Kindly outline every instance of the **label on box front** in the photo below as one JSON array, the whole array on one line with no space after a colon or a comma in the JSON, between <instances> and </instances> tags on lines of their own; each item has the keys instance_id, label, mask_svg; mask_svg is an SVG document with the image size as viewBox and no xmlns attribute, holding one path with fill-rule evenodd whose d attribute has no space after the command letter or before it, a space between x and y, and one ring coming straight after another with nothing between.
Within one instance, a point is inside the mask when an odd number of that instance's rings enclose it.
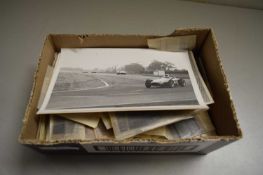
<instances>
[{"instance_id":1,"label":"label on box front","mask_svg":"<svg viewBox=\"0 0 263 175\"><path fill-rule=\"evenodd\" d=\"M81 148L74 146L39 146L38 149L45 151L65 151L72 150L77 151Z\"/></svg>"},{"instance_id":2,"label":"label on box front","mask_svg":"<svg viewBox=\"0 0 263 175\"><path fill-rule=\"evenodd\" d=\"M192 143L187 143L167 144L161 144L149 143L140 144L136 143L126 144L103 143L84 144L82 145L87 152L94 153L191 153L198 152L207 147L213 144L215 142L196 142Z\"/></svg>"}]
</instances>

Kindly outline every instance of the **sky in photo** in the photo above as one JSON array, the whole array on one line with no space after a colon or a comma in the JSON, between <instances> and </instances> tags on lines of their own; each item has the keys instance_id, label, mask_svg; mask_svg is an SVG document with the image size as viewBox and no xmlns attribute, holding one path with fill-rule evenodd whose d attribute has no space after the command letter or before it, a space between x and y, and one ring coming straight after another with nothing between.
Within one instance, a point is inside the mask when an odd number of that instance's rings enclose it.
<instances>
[{"instance_id":1,"label":"sky in photo","mask_svg":"<svg viewBox=\"0 0 263 175\"><path fill-rule=\"evenodd\" d=\"M132 63L138 63L146 67L153 61L155 60L163 62L170 62L174 64L177 69L189 69L190 64L189 60L188 51L182 52L173 52L161 51L150 49L140 49L108 48L89 48L83 49L62 49L59 57L60 67L69 67L80 68L84 69L91 70L95 68L101 69L105 69L110 67L114 67L119 68Z\"/></svg>"}]
</instances>

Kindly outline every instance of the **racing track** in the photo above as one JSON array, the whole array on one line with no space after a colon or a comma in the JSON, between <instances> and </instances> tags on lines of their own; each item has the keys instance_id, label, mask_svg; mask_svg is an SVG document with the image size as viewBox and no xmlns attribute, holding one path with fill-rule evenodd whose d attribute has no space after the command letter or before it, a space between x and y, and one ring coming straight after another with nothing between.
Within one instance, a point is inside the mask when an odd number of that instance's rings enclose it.
<instances>
[{"instance_id":1,"label":"racing track","mask_svg":"<svg viewBox=\"0 0 263 175\"><path fill-rule=\"evenodd\" d=\"M149 89L145 87L145 80L152 77L141 75L122 75L99 73L85 75L91 77L101 80L104 84L106 86L94 87L84 90L65 91L53 93L48 104L47 109L64 108L73 108L106 107L129 106L135 106L146 105L150 106L159 105L172 105L179 104L183 105L192 104L198 104L190 82L188 80L187 87L165 88L151 88Z\"/></svg>"}]
</instances>

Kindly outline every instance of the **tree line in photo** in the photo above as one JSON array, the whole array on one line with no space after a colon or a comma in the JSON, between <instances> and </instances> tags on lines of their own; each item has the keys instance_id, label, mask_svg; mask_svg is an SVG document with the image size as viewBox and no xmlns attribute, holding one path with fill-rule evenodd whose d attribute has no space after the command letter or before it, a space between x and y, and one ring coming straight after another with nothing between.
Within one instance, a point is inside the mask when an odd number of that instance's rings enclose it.
<instances>
[{"instance_id":1,"label":"tree line in photo","mask_svg":"<svg viewBox=\"0 0 263 175\"><path fill-rule=\"evenodd\" d=\"M155 60L145 67L142 65L138 63L131 63L119 68L116 67L118 66L113 66L103 70L97 69L96 68L91 71L94 72L98 72L113 73L124 72L128 74L152 74L156 71L163 71L166 73L172 73L179 72L183 73L188 71L183 69L178 69L173 63L169 62L163 62Z\"/></svg>"}]
</instances>

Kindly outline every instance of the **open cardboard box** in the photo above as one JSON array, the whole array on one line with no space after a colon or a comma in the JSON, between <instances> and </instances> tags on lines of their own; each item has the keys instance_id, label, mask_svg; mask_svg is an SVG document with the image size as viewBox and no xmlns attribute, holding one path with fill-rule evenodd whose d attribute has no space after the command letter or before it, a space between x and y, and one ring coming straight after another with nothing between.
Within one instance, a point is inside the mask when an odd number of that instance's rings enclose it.
<instances>
[{"instance_id":1,"label":"open cardboard box","mask_svg":"<svg viewBox=\"0 0 263 175\"><path fill-rule=\"evenodd\" d=\"M186 153L205 154L224 146L237 140L242 137L242 133L238 123L236 113L230 94L229 89L219 56L215 37L211 29L180 29L167 36L175 36L196 35L197 39L196 46L193 50L195 57L201 59L196 63L202 64L203 69L206 74L215 102L214 104L210 105L209 113L216 130L218 136L214 136L189 139L182 139L174 141L143 140L119 141L96 141L90 142L79 141L63 143L64 142L48 143L40 142L37 138L38 117L36 115L38 102L44 78L48 65L52 65L56 52L59 52L61 48L85 48L90 47L107 48L148 48L147 39L162 37L165 36L135 35L80 35L58 34L52 34L48 35L45 41L34 78L33 86L29 102L24 116L23 125L19 140L23 144L29 146L43 152L57 152L92 153Z\"/></svg>"}]
</instances>

